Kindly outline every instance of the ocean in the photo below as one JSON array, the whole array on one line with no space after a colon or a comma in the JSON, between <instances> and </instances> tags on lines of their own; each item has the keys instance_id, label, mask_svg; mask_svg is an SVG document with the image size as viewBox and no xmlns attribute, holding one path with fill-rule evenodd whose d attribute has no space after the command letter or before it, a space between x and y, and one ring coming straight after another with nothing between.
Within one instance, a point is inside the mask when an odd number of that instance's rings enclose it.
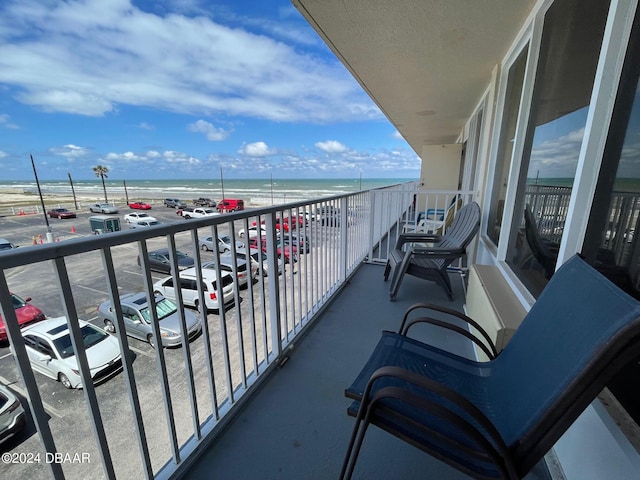
<instances>
[{"instance_id":1,"label":"ocean","mask_svg":"<svg viewBox=\"0 0 640 480\"><path fill-rule=\"evenodd\" d=\"M222 183L220 179L156 180L119 180L105 179L108 198L114 200L126 197L125 190L130 200L141 199L159 199L167 197L176 197L187 202L199 197L208 197L217 201L224 197L242 199L251 206L266 206L298 201L302 201L394 185L415 180L398 178L388 179L350 179L272 179L224 179ZM95 180L73 180L73 189L78 196L95 196L96 200L104 200L101 180L96 178ZM70 181L39 181L43 194L61 194L68 195L72 193ZM37 186L35 181L0 181L0 189L20 190L25 192L37 194Z\"/></svg>"}]
</instances>

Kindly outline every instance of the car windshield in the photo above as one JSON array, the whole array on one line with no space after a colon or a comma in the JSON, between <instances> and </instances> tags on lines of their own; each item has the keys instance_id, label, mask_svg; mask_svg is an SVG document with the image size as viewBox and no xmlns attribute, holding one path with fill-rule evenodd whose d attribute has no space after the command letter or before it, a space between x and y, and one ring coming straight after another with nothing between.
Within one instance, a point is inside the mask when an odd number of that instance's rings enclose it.
<instances>
[{"instance_id":1,"label":"car windshield","mask_svg":"<svg viewBox=\"0 0 640 480\"><path fill-rule=\"evenodd\" d=\"M88 349L109 337L109 335L89 324L82 326L80 329L82 336L85 349ZM53 340L53 342L61 358L67 358L72 356L76 353L74 353L70 335L68 334Z\"/></svg>"},{"instance_id":2,"label":"car windshield","mask_svg":"<svg viewBox=\"0 0 640 480\"><path fill-rule=\"evenodd\" d=\"M223 235L224 236L219 236L219 240L224 243L229 244L231 243L231 240L229 236Z\"/></svg>"},{"instance_id":3,"label":"car windshield","mask_svg":"<svg viewBox=\"0 0 640 480\"><path fill-rule=\"evenodd\" d=\"M171 315L177 311L177 306L171 301L165 298L156 303L156 310L159 321ZM149 308L147 307L141 309L140 313L144 319L147 324L151 324L151 316Z\"/></svg>"},{"instance_id":4,"label":"car windshield","mask_svg":"<svg viewBox=\"0 0 640 480\"><path fill-rule=\"evenodd\" d=\"M189 256L182 252L178 251L176 251L176 257L178 260L181 259L190 258Z\"/></svg>"},{"instance_id":5,"label":"car windshield","mask_svg":"<svg viewBox=\"0 0 640 480\"><path fill-rule=\"evenodd\" d=\"M145 213L141 213L137 214L138 218L148 217L149 215Z\"/></svg>"},{"instance_id":6,"label":"car windshield","mask_svg":"<svg viewBox=\"0 0 640 480\"><path fill-rule=\"evenodd\" d=\"M12 295L12 300L14 309L17 309L25 306L26 304L25 300L16 295Z\"/></svg>"},{"instance_id":7,"label":"car windshield","mask_svg":"<svg viewBox=\"0 0 640 480\"><path fill-rule=\"evenodd\" d=\"M7 250L12 249L12 245L9 243L0 243L0 250Z\"/></svg>"}]
</instances>

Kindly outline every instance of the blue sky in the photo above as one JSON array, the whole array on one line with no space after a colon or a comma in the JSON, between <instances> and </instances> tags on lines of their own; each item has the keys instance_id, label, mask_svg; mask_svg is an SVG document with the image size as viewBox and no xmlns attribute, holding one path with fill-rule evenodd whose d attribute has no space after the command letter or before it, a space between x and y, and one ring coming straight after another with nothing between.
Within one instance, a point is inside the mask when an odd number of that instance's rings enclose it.
<instances>
[{"instance_id":1,"label":"blue sky","mask_svg":"<svg viewBox=\"0 0 640 480\"><path fill-rule=\"evenodd\" d=\"M418 178L421 161L288 0L174 0L170 1L98 0L2 0L0 8L0 180L22 180L34 178L29 156L33 154L41 180L66 179L68 171L76 179L94 178L91 167L101 164L110 168L110 179L217 178L221 166L227 178L346 178Z\"/></svg>"}]
</instances>

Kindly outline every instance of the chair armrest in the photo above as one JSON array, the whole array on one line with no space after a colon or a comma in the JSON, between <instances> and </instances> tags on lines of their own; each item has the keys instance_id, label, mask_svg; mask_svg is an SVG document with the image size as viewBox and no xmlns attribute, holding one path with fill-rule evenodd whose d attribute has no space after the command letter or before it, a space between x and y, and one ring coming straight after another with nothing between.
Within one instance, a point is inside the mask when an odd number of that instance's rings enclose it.
<instances>
[{"instance_id":1,"label":"chair armrest","mask_svg":"<svg viewBox=\"0 0 640 480\"><path fill-rule=\"evenodd\" d=\"M443 384L436 381L400 367L386 366L380 368L373 373L364 392L358 414L358 419L369 423L380 401L389 398L400 400L439 418L474 441L482 448L483 452L476 452L487 456L498 466L503 470L506 478L518 478L507 446L500 434L489 418L469 400L454 390ZM400 386L393 386L383 387L371 394L374 385L377 380L385 377L393 377L414 385L431 395L448 401L452 403L469 417L472 421L462 418L460 414L441 403L429 399L425 396L421 396ZM451 445L457 445L456 439L447 439ZM438 434L439 439L447 438Z\"/></svg>"},{"instance_id":2,"label":"chair armrest","mask_svg":"<svg viewBox=\"0 0 640 480\"><path fill-rule=\"evenodd\" d=\"M443 240L441 235L428 234L422 233L403 233L405 234L400 234L396 243L396 249L400 249L405 243L435 243Z\"/></svg>"},{"instance_id":3,"label":"chair armrest","mask_svg":"<svg viewBox=\"0 0 640 480\"><path fill-rule=\"evenodd\" d=\"M422 303L418 303L413 305L406 311L398 332L401 335L407 336L409 329L414 325L420 323L427 323L447 329L459 334L469 339L481 348L490 360L496 358L498 354L497 349L491 338L481 325L471 318L460 312L438 305ZM422 316L414 319L409 320L410 313L419 309L423 309L443 313L463 321L477 330L482 338L479 337L471 332L451 323L446 319L437 319Z\"/></svg>"}]
</instances>

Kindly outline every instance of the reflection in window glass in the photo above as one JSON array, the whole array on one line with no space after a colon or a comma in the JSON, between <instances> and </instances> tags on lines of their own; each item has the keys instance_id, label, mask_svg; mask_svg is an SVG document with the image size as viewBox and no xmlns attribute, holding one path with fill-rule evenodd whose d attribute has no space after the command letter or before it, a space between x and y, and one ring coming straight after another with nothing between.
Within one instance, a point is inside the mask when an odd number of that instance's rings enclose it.
<instances>
[{"instance_id":1,"label":"reflection in window glass","mask_svg":"<svg viewBox=\"0 0 640 480\"><path fill-rule=\"evenodd\" d=\"M520 169L512 227L509 237L506 259L513 270L533 295L538 296L554 272L560 242L563 235L569 201L584 131L608 10L608 1L557 0L548 10L545 17L531 110Z\"/></svg>"},{"instance_id":2,"label":"reflection in window glass","mask_svg":"<svg viewBox=\"0 0 640 480\"><path fill-rule=\"evenodd\" d=\"M517 123L528 51L528 45L521 53L509 70L505 99L504 115L497 153L487 231L488 236L496 246L499 240L507 186L507 180L513 149L513 144Z\"/></svg>"},{"instance_id":3,"label":"reflection in window glass","mask_svg":"<svg viewBox=\"0 0 640 480\"><path fill-rule=\"evenodd\" d=\"M638 60L640 54L640 14L637 11L632 31L611 120L596 189L590 213L582 252L586 260L618 286L640 300L640 168L640 64ZM640 357L628 364L608 386L610 390L632 418L640 426Z\"/></svg>"}]
</instances>

